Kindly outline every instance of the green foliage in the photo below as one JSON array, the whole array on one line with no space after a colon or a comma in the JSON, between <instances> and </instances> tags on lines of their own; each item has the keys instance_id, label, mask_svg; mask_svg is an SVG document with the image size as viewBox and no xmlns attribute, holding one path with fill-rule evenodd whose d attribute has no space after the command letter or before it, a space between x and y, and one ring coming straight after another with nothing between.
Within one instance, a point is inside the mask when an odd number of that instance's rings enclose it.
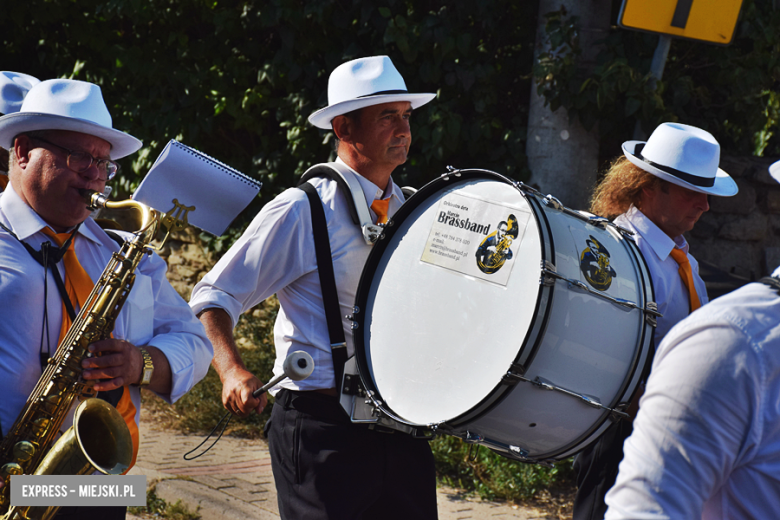
<instances>
[{"instance_id":1,"label":"green foliage","mask_svg":"<svg viewBox=\"0 0 780 520\"><path fill-rule=\"evenodd\" d=\"M484 499L524 500L535 497L537 493L556 485L565 485L573 483L573 472L571 468L571 461L563 461L551 468L518 462L502 456L486 448L469 445L460 439L447 436L437 438L431 443L436 463L436 468L439 481L451 486L475 492Z\"/></svg>"},{"instance_id":2,"label":"green foliage","mask_svg":"<svg viewBox=\"0 0 780 520\"><path fill-rule=\"evenodd\" d=\"M327 103L327 78L332 69L346 60L373 54L389 54L405 78L410 91L438 93L438 98L415 113L412 122L414 140L410 161L396 173L398 182L418 187L445 171L446 165L488 168L525 180L528 176L524 148L535 20L535 3L494 0L468 3L401 0L269 0L261 2L250 0L33 0L8 4L0 20L0 58L4 69L27 72L41 78L70 77L99 83L114 119L114 126L143 139L145 148L123 161L116 185L118 198L132 192L168 140L178 139L266 183L259 199L252 204L234 226L238 229L270 198L293 184L310 165L327 160L332 152L332 135L308 124L307 116ZM224 239L212 243L218 249Z\"/></svg>"},{"instance_id":3,"label":"green foliage","mask_svg":"<svg viewBox=\"0 0 780 520\"><path fill-rule=\"evenodd\" d=\"M777 135L779 109L777 87L780 77L780 13L769 0L745 0L733 43L725 47L679 39L673 40L662 78L654 89L649 70L658 37L614 27L605 39L594 70L588 74L582 69L580 57L582 52L577 39L577 20L562 10L547 14L546 29L550 50L542 54L534 69L538 89L552 109L565 108L571 117L578 118L587 129L598 123L601 134L607 142L625 140L632 135L634 122L638 119L647 134L663 121L677 121L705 128L715 135L723 148L731 153L780 155L780 140Z\"/></svg>"},{"instance_id":4,"label":"green foliage","mask_svg":"<svg viewBox=\"0 0 780 520\"><path fill-rule=\"evenodd\" d=\"M134 506L128 507L128 512L135 515L142 515L146 517L161 518L171 520L201 520L201 515L189 511L188 507L179 500L174 504L170 504L156 495L156 488L153 486L147 490L147 502L146 506Z\"/></svg>"}]
</instances>

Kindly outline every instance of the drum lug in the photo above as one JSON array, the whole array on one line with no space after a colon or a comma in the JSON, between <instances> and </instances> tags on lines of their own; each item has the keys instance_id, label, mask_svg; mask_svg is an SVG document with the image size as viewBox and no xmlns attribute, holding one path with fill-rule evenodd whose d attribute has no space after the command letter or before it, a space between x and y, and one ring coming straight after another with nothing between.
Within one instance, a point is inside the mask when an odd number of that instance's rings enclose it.
<instances>
[{"instance_id":1,"label":"drum lug","mask_svg":"<svg viewBox=\"0 0 780 520\"><path fill-rule=\"evenodd\" d=\"M509 445L509 451L515 455L519 457L524 459L528 459L529 453L528 451L517 446L511 445Z\"/></svg>"},{"instance_id":2,"label":"drum lug","mask_svg":"<svg viewBox=\"0 0 780 520\"><path fill-rule=\"evenodd\" d=\"M645 309L645 321L653 327L657 327L657 317L663 316L658 312L658 306L656 302L649 301L651 302L647 302Z\"/></svg>"},{"instance_id":3,"label":"drum lug","mask_svg":"<svg viewBox=\"0 0 780 520\"><path fill-rule=\"evenodd\" d=\"M516 363L512 363L509 369L506 373L502 378L501 382L508 386L515 386L519 382L523 380L523 376L525 372L525 367L522 365Z\"/></svg>"},{"instance_id":4,"label":"drum lug","mask_svg":"<svg viewBox=\"0 0 780 520\"><path fill-rule=\"evenodd\" d=\"M626 411L629 407L631 403L621 402L614 407L612 412L609 417L612 422L618 422L631 417Z\"/></svg>"},{"instance_id":5,"label":"drum lug","mask_svg":"<svg viewBox=\"0 0 780 520\"><path fill-rule=\"evenodd\" d=\"M547 193L543 200L544 204L552 208L557 210L561 210L565 206L557 198Z\"/></svg>"},{"instance_id":6,"label":"drum lug","mask_svg":"<svg viewBox=\"0 0 780 520\"><path fill-rule=\"evenodd\" d=\"M456 177L460 177L461 175L461 170L458 169L450 165L446 166L447 171L448 172L443 174L439 177L444 181L448 181L450 176L453 175Z\"/></svg>"},{"instance_id":7,"label":"drum lug","mask_svg":"<svg viewBox=\"0 0 780 520\"><path fill-rule=\"evenodd\" d=\"M463 440L468 443L473 444L477 444L482 442L485 440L484 436L477 434L472 434L471 432L467 431L466 430L464 439Z\"/></svg>"},{"instance_id":8,"label":"drum lug","mask_svg":"<svg viewBox=\"0 0 780 520\"><path fill-rule=\"evenodd\" d=\"M550 262L545 260L541 264L541 269L542 273L540 279L540 285L550 287L555 285L557 274L555 266Z\"/></svg>"},{"instance_id":9,"label":"drum lug","mask_svg":"<svg viewBox=\"0 0 780 520\"><path fill-rule=\"evenodd\" d=\"M597 225L604 226L610 224L610 222L607 218L595 215L588 217L588 222L592 224Z\"/></svg>"}]
</instances>

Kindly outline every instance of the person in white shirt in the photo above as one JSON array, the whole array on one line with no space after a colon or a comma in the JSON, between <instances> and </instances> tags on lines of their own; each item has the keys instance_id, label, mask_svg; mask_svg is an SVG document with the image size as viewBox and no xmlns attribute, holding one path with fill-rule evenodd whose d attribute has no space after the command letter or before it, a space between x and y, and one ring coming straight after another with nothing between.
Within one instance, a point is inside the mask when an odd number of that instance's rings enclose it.
<instances>
[{"instance_id":1,"label":"person in white shirt","mask_svg":"<svg viewBox=\"0 0 780 520\"><path fill-rule=\"evenodd\" d=\"M143 145L137 138L113 128L100 88L92 83L63 79L40 82L29 91L19 111L0 117L0 146L10 149L10 183L0 198L0 346L0 426L5 436L21 411L79 307L82 295L97 281L120 245L93 221L80 189L102 192L117 169L115 160L135 152ZM179 398L207 373L213 352L201 323L165 278L166 266L162 259L154 255L142 259L135 273L135 284L117 317L111 338L92 343L89 348L95 356L82 360L82 378L93 385L100 397L114 404L128 426L133 446L133 464L139 447L140 387L144 385L171 403ZM91 519L124 519L126 507L62 507L56 518ZM65 240L61 249L57 238ZM64 290L58 290L58 278Z\"/></svg>"},{"instance_id":2,"label":"person in white shirt","mask_svg":"<svg viewBox=\"0 0 780 520\"><path fill-rule=\"evenodd\" d=\"M698 264L691 254L683 234L691 230L702 214L709 209L708 196L734 196L738 191L737 185L729 175L719 168L720 148L713 136L702 129L678 123L663 123L652 133L647 142L629 141L623 144L624 155L614 161L606 175L593 194L590 212L614 219L614 223L633 232L635 240L647 264L653 283L655 301L661 314L654 335L654 344L658 345L671 328L691 312L708 302L705 285L698 272ZM631 421L619 421L611 427L595 442L577 455L574 466L578 476L578 489L574 504L573 520L602 519L606 511L605 496L614 483L623 454L623 442L632 433ZM634 415L641 388L629 413Z\"/></svg>"},{"instance_id":3,"label":"person in white shirt","mask_svg":"<svg viewBox=\"0 0 780 520\"><path fill-rule=\"evenodd\" d=\"M285 519L436 519L437 515L433 458L427 441L399 432L384 432L351 422L338 402L336 374L343 370L331 344L313 237L312 210L305 192L295 187L282 193L262 209L243 235L194 289L190 304L201 319L215 348L214 365L223 383L223 403L228 410L239 415L262 410L266 401L250 394L262 384L243 364L232 333L240 315L275 293L281 303L274 330L276 353L275 375L282 374L282 362L292 351L303 350L312 355L316 369L306 380L281 382L267 429L281 517ZM394 169L406 161L411 141L410 119L413 110L432 100L435 94L411 94L388 56L376 56L349 61L334 69L328 81L328 106L310 115L309 121L319 128L333 130L338 140L336 168L349 168L360 186L345 194L334 179L316 177L307 182L315 188L325 216L338 300L336 329L343 329L349 356L354 353L350 324L345 316L351 313L362 269L371 247L350 215L354 195L371 209L376 225L391 217L404 201L403 193L390 177Z\"/></svg>"},{"instance_id":4,"label":"person in white shirt","mask_svg":"<svg viewBox=\"0 0 780 520\"><path fill-rule=\"evenodd\" d=\"M607 519L683 519L729 520L776 518L780 509L780 321L780 271L778 267L772 277L748 285L713 301L672 328L658 348L632 435L627 439L616 483L607 496ZM780 182L780 162L770 168L773 177Z\"/></svg>"}]
</instances>

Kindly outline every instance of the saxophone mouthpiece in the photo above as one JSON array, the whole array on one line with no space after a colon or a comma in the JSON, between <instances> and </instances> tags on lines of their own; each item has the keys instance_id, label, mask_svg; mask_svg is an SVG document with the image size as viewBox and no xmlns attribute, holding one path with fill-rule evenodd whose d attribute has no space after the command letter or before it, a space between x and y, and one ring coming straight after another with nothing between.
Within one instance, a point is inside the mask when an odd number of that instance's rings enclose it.
<instances>
[{"instance_id":1,"label":"saxophone mouthpiece","mask_svg":"<svg viewBox=\"0 0 780 520\"><path fill-rule=\"evenodd\" d=\"M93 211L104 207L107 201L107 197L100 193L96 191L87 189L78 189L79 193L88 205L88 209L93 210Z\"/></svg>"}]
</instances>

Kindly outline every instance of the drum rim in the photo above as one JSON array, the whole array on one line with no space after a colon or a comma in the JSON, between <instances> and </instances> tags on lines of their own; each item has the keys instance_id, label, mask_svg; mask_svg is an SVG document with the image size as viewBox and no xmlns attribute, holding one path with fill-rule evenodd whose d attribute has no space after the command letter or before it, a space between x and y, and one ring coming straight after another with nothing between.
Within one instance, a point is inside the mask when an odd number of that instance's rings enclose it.
<instances>
[{"instance_id":1,"label":"drum rim","mask_svg":"<svg viewBox=\"0 0 780 520\"><path fill-rule=\"evenodd\" d=\"M365 304L370 294L370 288L373 276L387 246L398 228L396 222L404 222L423 202L440 191L439 183L453 180L464 183L474 179L498 180L515 188L528 201L539 227L538 209L531 204L529 198L521 187L527 187L522 183L511 179L494 171L483 169L465 169L450 171L427 183L410 197L389 221L378 241L374 244L363 268L356 293L354 321L357 325L353 337L358 376L369 397L380 411L401 424L418 427L430 427L435 425L413 423L399 417L392 409L385 405L378 387L370 376L364 340ZM450 427L472 421L487 413L501 402L515 385L501 378L489 393L473 407L456 416L436 425L446 430ZM531 362L541 343L541 332L545 330L552 300L550 287L541 287L535 305L536 311L542 306L543 296L550 295L546 297L546 308L539 327L536 326L540 319L538 313L534 314L523 342L511 365L516 365L524 352L531 334L535 331L530 353L525 358L526 365ZM544 262L545 254L543 243L542 259ZM549 235L549 223L545 220ZM551 245L551 241L547 241L547 245Z\"/></svg>"}]
</instances>

